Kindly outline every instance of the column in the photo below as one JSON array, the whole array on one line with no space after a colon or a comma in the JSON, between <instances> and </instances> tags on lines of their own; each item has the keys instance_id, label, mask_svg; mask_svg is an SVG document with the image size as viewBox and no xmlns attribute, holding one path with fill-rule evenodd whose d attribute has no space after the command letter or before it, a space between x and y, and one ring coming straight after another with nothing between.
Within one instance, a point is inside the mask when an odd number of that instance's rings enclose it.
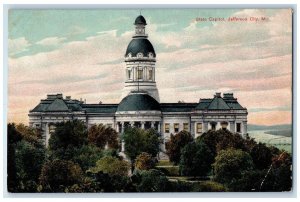
<instances>
[{"instance_id":1,"label":"column","mask_svg":"<svg viewBox=\"0 0 300 202\"><path fill-rule=\"evenodd\" d=\"M123 135L124 131L124 122L120 122L121 124L121 132Z\"/></svg>"},{"instance_id":2,"label":"column","mask_svg":"<svg viewBox=\"0 0 300 202\"><path fill-rule=\"evenodd\" d=\"M207 132L208 130L208 122L206 121L204 122L203 123L203 132Z\"/></svg>"},{"instance_id":3,"label":"column","mask_svg":"<svg viewBox=\"0 0 300 202\"><path fill-rule=\"evenodd\" d=\"M235 133L235 122L233 121L228 122L230 123L230 132Z\"/></svg>"},{"instance_id":4,"label":"column","mask_svg":"<svg viewBox=\"0 0 300 202\"><path fill-rule=\"evenodd\" d=\"M129 122L131 127L133 128L134 126L134 122Z\"/></svg>"},{"instance_id":5,"label":"column","mask_svg":"<svg viewBox=\"0 0 300 202\"><path fill-rule=\"evenodd\" d=\"M121 138L121 152L124 152L125 150L125 144L123 138ZM125 123L124 122L120 122L121 126L121 134L123 137L124 129L124 125Z\"/></svg>"},{"instance_id":6,"label":"column","mask_svg":"<svg viewBox=\"0 0 300 202\"><path fill-rule=\"evenodd\" d=\"M45 125L45 141L46 149L49 145L50 134L49 131L49 125L47 122Z\"/></svg>"},{"instance_id":7,"label":"column","mask_svg":"<svg viewBox=\"0 0 300 202\"><path fill-rule=\"evenodd\" d=\"M161 125L159 121L158 124L158 133L161 133Z\"/></svg>"},{"instance_id":8,"label":"column","mask_svg":"<svg viewBox=\"0 0 300 202\"><path fill-rule=\"evenodd\" d=\"M245 137L247 133L247 121L244 121L242 122L243 126L243 132L242 130L243 134L243 137Z\"/></svg>"},{"instance_id":9,"label":"column","mask_svg":"<svg viewBox=\"0 0 300 202\"><path fill-rule=\"evenodd\" d=\"M155 121L154 123L152 120L151 124L151 128L154 128Z\"/></svg>"},{"instance_id":10,"label":"column","mask_svg":"<svg viewBox=\"0 0 300 202\"><path fill-rule=\"evenodd\" d=\"M145 129L145 122L143 120L141 123L141 128L144 129Z\"/></svg>"},{"instance_id":11,"label":"column","mask_svg":"<svg viewBox=\"0 0 300 202\"><path fill-rule=\"evenodd\" d=\"M191 135L195 138L196 137L195 130L195 121L191 121L190 124L190 131Z\"/></svg>"}]
</instances>

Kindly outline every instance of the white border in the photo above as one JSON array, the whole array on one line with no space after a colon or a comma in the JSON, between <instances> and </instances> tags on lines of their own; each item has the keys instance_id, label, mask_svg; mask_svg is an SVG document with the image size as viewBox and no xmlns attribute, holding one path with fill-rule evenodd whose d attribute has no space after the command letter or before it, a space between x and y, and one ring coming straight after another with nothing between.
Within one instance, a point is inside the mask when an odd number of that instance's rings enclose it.
<instances>
[{"instance_id":1,"label":"white border","mask_svg":"<svg viewBox=\"0 0 300 202\"><path fill-rule=\"evenodd\" d=\"M185 0L184 3L176 1L171 1L172 5L168 5L168 3L161 0L156 0L148 1L146 5L133 5L142 2L129 0L126 5L120 0L115 2L105 0L100 3L106 3L106 5L94 5L99 2L95 0L86 0L74 5L66 4L70 2L63 0L43 0L44 5L28 5L31 4L41 4L41 1L35 0L27 1L25 5L23 0L4 0L2 4L20 4L18 5L5 5L0 9L4 19L1 23L4 32L1 33L1 44L3 48L3 53L0 57L3 65L3 72L1 72L2 81L0 85L0 89L3 89L3 93L1 93L0 100L2 116L1 115L0 129L4 137L6 133L7 107L7 68L5 68L7 64L7 10L9 7L30 8L94 8L139 8L143 7L152 8L165 8L169 7L176 8L193 8L197 7L208 8L222 8L226 7L233 8L239 8L243 7L254 8L276 8L280 7L291 6L286 4L296 4L297 0L287 0L279 2L262 0L243 1L242 5L240 0L235 0L226 5L220 0L209 0L208 4L196 5L197 2L189 0ZM151 197L170 198L177 197L172 201L183 200L178 198L187 197L185 198L195 197L199 197L203 198L208 197L225 198L221 200L229 201L236 200L241 197L265 198L269 197L276 198L271 201L283 200L280 198L291 197L297 197L296 192L300 193L295 179L293 186L295 192L291 193L240 193L162 193L146 194L148 193L134 194L127 193L123 194L111 194L107 193L89 194L13 194L13 197L21 198L26 197L33 197L34 199L25 199L29 201L35 200L40 197L44 200L53 200L53 198L57 198L64 197L59 200L66 200L65 197L88 198L91 200L91 198L105 198L109 197L116 198L122 198L143 197L143 198L142 200L150 200L144 197ZM293 107L294 111L293 115L294 125L293 129L294 133L293 146L294 150L293 161L294 171L296 171L297 165L296 156L298 156L297 148L296 144L298 140L296 126L300 125L296 116L299 112L296 105L298 88L295 87L298 85L297 79L298 73L296 69L297 50L296 29L299 22L297 19L297 13L295 13L294 24L294 59L293 80L294 88ZM5 192L6 188L6 138L1 139L0 145L3 162L2 169L3 167L1 186L3 189L2 193L4 197L12 197L12 194ZM294 177L299 183L299 177L295 173ZM166 3L162 5L156 3ZM267 3L272 3L272 5L267 5ZM295 11L297 5L294 5ZM43 197L52 197L47 199ZM226 200L230 198L236 198L234 199ZM186 5L189 3L194 5ZM131 201L134 199L128 199Z\"/></svg>"}]
</instances>

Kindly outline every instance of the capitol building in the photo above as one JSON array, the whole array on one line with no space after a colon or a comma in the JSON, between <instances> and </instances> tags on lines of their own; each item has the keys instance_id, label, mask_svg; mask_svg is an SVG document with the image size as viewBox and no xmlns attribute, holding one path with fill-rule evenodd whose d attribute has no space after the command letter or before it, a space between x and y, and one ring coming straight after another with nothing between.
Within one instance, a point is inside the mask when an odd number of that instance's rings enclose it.
<instances>
[{"instance_id":1,"label":"capitol building","mask_svg":"<svg viewBox=\"0 0 300 202\"><path fill-rule=\"evenodd\" d=\"M29 125L42 130L45 143L47 145L52 131L56 128L54 123L76 119L84 121L88 127L94 124L103 124L113 128L122 135L125 129L129 127L137 127L145 129L153 128L157 130L163 140L161 149L164 150L164 143L170 139L170 134L175 134L182 130L189 131L195 138L209 130L217 130L221 128L226 128L232 132L239 133L244 136L247 134L247 109L241 106L232 93L213 93L211 98L202 98L196 103L160 103L159 91L156 85L155 65L156 63L156 53L153 46L149 40L145 30L147 24L145 18L141 15L136 18L134 23L135 27L135 32L125 52L125 69L126 79L121 97L121 102L117 104L87 104L81 100L73 99L69 96L64 97L63 94L48 94L46 99L42 99L38 105L29 111Z\"/></svg>"}]
</instances>

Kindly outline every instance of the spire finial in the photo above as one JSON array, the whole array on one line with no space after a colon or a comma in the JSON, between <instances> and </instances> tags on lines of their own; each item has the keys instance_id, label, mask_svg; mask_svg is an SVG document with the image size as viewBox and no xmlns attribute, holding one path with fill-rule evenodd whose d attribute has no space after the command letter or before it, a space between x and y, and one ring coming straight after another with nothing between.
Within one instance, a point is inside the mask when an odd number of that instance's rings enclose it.
<instances>
[{"instance_id":1,"label":"spire finial","mask_svg":"<svg viewBox=\"0 0 300 202\"><path fill-rule=\"evenodd\" d=\"M140 8L140 16L141 14L142 8L141 10Z\"/></svg>"}]
</instances>

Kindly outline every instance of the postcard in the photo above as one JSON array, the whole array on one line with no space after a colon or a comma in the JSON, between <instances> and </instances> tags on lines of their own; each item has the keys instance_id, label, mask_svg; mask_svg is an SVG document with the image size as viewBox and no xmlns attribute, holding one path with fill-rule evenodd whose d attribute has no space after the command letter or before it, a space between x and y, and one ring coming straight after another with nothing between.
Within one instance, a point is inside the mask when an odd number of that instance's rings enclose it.
<instances>
[{"instance_id":1,"label":"postcard","mask_svg":"<svg viewBox=\"0 0 300 202\"><path fill-rule=\"evenodd\" d=\"M293 180L292 118L293 26L293 8L202 8L154 8L132 9L127 8L63 9L8 9L8 65L7 176L7 192L12 193L62 193L139 192L143 193L162 192L291 192Z\"/></svg>"}]
</instances>

